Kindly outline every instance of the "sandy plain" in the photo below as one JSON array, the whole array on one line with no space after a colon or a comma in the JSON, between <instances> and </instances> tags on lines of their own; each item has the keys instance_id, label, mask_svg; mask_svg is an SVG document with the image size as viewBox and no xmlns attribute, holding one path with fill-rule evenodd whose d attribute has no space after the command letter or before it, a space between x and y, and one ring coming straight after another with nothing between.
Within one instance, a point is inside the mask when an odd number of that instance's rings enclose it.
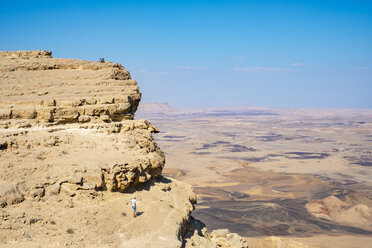
<instances>
[{"instance_id":1,"label":"sandy plain","mask_svg":"<svg viewBox=\"0 0 372 248\"><path fill-rule=\"evenodd\" d=\"M192 215L205 223L209 230L220 228L226 228L248 238L252 242L266 236L288 237L314 247L372 247L372 123L372 110L332 109L319 110L313 109L274 109L239 107L212 109L190 109L172 108L165 104L149 104L140 105L136 118L145 118L162 131L155 137L166 156L166 166L163 173L192 185L198 197L198 206Z\"/></svg>"}]
</instances>

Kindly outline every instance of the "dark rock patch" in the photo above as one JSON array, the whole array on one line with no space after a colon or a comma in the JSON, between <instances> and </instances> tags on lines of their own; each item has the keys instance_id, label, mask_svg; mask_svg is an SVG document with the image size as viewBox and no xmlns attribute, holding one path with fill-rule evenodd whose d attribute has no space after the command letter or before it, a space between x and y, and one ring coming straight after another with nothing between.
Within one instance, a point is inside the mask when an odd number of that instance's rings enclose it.
<instances>
[{"instance_id":1,"label":"dark rock patch","mask_svg":"<svg viewBox=\"0 0 372 248\"><path fill-rule=\"evenodd\" d=\"M344 158L350 161L350 163L355 165L368 166L366 167L372 166L372 157L370 153L368 152L359 156L345 156Z\"/></svg>"},{"instance_id":2,"label":"dark rock patch","mask_svg":"<svg viewBox=\"0 0 372 248\"><path fill-rule=\"evenodd\" d=\"M186 137L184 136L177 136L165 135L167 136L163 136L163 138L176 139L181 139Z\"/></svg>"},{"instance_id":3,"label":"dark rock patch","mask_svg":"<svg viewBox=\"0 0 372 248\"><path fill-rule=\"evenodd\" d=\"M200 155L204 155L213 154L210 152L192 152L190 154Z\"/></svg>"},{"instance_id":4,"label":"dark rock patch","mask_svg":"<svg viewBox=\"0 0 372 248\"><path fill-rule=\"evenodd\" d=\"M256 149L250 147L239 145L232 145L225 151L230 152L239 152L256 151Z\"/></svg>"},{"instance_id":5,"label":"dark rock patch","mask_svg":"<svg viewBox=\"0 0 372 248\"><path fill-rule=\"evenodd\" d=\"M296 139L292 137L283 136L285 135L271 133L271 134L266 135L262 136L256 136L256 138L264 142L271 142L279 140L292 140Z\"/></svg>"},{"instance_id":6,"label":"dark rock patch","mask_svg":"<svg viewBox=\"0 0 372 248\"><path fill-rule=\"evenodd\" d=\"M222 158L226 159L241 160L247 162L259 162L263 161L268 157L264 156L266 157L219 157Z\"/></svg>"},{"instance_id":7,"label":"dark rock patch","mask_svg":"<svg viewBox=\"0 0 372 248\"><path fill-rule=\"evenodd\" d=\"M325 232L357 234L366 235L371 235L372 232L359 228L339 224L323 219L319 219L310 214L305 208L306 201L295 199L274 199L270 201L230 201L206 202L199 204L208 206L209 208L196 209L193 213L193 216L205 223L208 229L213 229L228 228L231 232L235 232L241 235L250 237L255 236L270 235L289 236L287 235L300 236L307 236Z\"/></svg>"},{"instance_id":8,"label":"dark rock patch","mask_svg":"<svg viewBox=\"0 0 372 248\"><path fill-rule=\"evenodd\" d=\"M324 153L319 153L301 152L287 152L285 157L291 159L323 159L330 156L330 154Z\"/></svg>"}]
</instances>

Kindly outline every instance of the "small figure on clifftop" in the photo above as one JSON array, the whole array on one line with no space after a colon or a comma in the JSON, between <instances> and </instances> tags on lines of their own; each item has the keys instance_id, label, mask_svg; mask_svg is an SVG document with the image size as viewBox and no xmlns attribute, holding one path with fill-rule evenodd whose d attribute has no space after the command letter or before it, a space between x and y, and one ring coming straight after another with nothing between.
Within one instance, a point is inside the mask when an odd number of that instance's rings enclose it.
<instances>
[{"instance_id":1,"label":"small figure on clifftop","mask_svg":"<svg viewBox=\"0 0 372 248\"><path fill-rule=\"evenodd\" d=\"M105 63L105 59L104 58L100 58L99 62L100 60L100 63Z\"/></svg>"},{"instance_id":2,"label":"small figure on clifftop","mask_svg":"<svg viewBox=\"0 0 372 248\"><path fill-rule=\"evenodd\" d=\"M133 217L136 217L136 197L135 196L131 199L131 203L133 210Z\"/></svg>"}]
</instances>

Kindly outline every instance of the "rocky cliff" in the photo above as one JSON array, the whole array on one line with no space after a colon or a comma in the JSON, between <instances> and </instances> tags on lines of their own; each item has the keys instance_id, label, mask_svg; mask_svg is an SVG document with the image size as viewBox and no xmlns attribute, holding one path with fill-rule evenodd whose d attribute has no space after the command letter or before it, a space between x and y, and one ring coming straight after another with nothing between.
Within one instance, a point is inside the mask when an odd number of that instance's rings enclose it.
<instances>
[{"instance_id":1,"label":"rocky cliff","mask_svg":"<svg viewBox=\"0 0 372 248\"><path fill-rule=\"evenodd\" d=\"M41 51L25 51L21 52L0 52L1 90L0 97L0 114L1 126L5 128L14 126L19 127L30 127L36 125L43 125L47 126L71 123L94 123L120 121L133 118L141 97L136 81L131 79L129 72L120 64L110 62L106 63L93 62L73 59L61 59L51 58L51 52Z\"/></svg>"},{"instance_id":2,"label":"rocky cliff","mask_svg":"<svg viewBox=\"0 0 372 248\"><path fill-rule=\"evenodd\" d=\"M94 190L125 191L128 187L143 183L160 174L165 161L164 156L150 135L158 130L145 120L132 120L141 97L136 81L130 79L130 75L121 64L109 63L102 63L68 59L51 59L51 52L41 51L25 51L23 52L0 52L1 90L0 104L2 113L0 117L1 133L0 145L2 161L7 166L2 166L1 180L11 182L24 189L21 195L26 197L34 194L35 188L48 194L59 193L62 189L73 190ZM3 200L3 204L11 204L13 200Z\"/></svg>"},{"instance_id":3,"label":"rocky cliff","mask_svg":"<svg viewBox=\"0 0 372 248\"><path fill-rule=\"evenodd\" d=\"M190 186L172 179L160 176L165 162L165 157L151 134L159 131L146 120L133 120L141 97L137 83L122 65L110 62L104 63L70 59L51 58L52 53L45 51L20 51L15 52L0 52L0 208L0 247L183 247L187 246L224 247L246 247L245 241L239 236L224 232L217 235L209 235L201 223L189 217L197 200ZM139 215L134 219L129 201L134 194L137 198Z\"/></svg>"}]
</instances>

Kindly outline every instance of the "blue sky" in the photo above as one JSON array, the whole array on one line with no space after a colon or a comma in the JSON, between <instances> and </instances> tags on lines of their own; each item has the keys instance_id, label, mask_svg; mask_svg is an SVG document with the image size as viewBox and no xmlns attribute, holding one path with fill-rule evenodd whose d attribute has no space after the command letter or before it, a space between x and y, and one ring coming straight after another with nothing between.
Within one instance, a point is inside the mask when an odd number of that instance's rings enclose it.
<instances>
[{"instance_id":1,"label":"blue sky","mask_svg":"<svg viewBox=\"0 0 372 248\"><path fill-rule=\"evenodd\" d=\"M96 60L100 57L123 64L139 82L144 102L167 102L172 105L193 107L238 105L298 108L372 108L372 1L353 0L265 1L124 1L2 1L0 3L0 50L17 50L44 49L53 51L54 57Z\"/></svg>"}]
</instances>

